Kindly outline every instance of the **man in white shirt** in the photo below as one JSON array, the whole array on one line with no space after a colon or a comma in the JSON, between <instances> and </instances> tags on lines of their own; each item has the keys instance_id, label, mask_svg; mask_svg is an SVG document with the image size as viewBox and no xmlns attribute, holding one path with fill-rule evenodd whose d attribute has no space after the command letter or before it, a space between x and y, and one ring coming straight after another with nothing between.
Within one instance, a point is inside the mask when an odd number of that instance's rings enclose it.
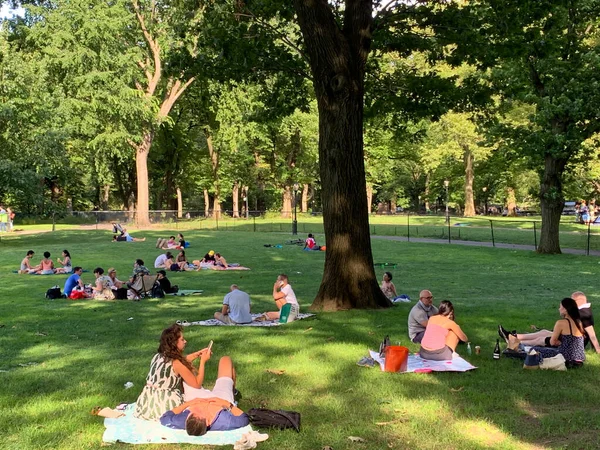
<instances>
[{"instance_id":1,"label":"man in white shirt","mask_svg":"<svg viewBox=\"0 0 600 450\"><path fill-rule=\"evenodd\" d=\"M214 314L214 318L226 324L243 324L252 322L252 318L250 313L251 303L250 297L246 292L239 290L237 285L234 284L230 286L230 292L224 297L222 309L221 311Z\"/></svg>"},{"instance_id":2,"label":"man in white shirt","mask_svg":"<svg viewBox=\"0 0 600 450\"><path fill-rule=\"evenodd\" d=\"M157 268L165 268L165 261L170 258L172 258L172 254L170 252L166 252L166 253L159 255L156 259L154 263L154 267Z\"/></svg>"}]
</instances>

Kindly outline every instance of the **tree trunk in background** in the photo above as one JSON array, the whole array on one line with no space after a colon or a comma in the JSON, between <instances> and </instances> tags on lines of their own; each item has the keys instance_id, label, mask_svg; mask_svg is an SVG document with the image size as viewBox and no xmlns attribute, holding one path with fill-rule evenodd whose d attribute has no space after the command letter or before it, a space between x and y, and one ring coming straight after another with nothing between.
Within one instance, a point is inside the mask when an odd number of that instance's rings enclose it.
<instances>
[{"instance_id":1,"label":"tree trunk in background","mask_svg":"<svg viewBox=\"0 0 600 450\"><path fill-rule=\"evenodd\" d=\"M108 210L109 207L110 191L111 186L109 184L105 184L103 187L102 197L101 202L101 206L99 207L103 210Z\"/></svg>"},{"instance_id":2,"label":"tree trunk in background","mask_svg":"<svg viewBox=\"0 0 600 450\"><path fill-rule=\"evenodd\" d=\"M137 185L136 208L136 223L139 228L150 225L149 214L149 183L147 162L149 153L153 140L154 132L150 130L145 130L142 141L139 145L135 146L136 156L136 171Z\"/></svg>"},{"instance_id":3,"label":"tree trunk in background","mask_svg":"<svg viewBox=\"0 0 600 450\"><path fill-rule=\"evenodd\" d=\"M367 210L367 214L371 214L372 208L373 190L372 186L367 184L366 186L366 190Z\"/></svg>"},{"instance_id":4,"label":"tree trunk in background","mask_svg":"<svg viewBox=\"0 0 600 450\"><path fill-rule=\"evenodd\" d=\"M514 188L508 186L507 191L507 197L506 204L507 212L507 216L514 217L517 215L516 212L516 197Z\"/></svg>"},{"instance_id":5,"label":"tree trunk in background","mask_svg":"<svg viewBox=\"0 0 600 450\"><path fill-rule=\"evenodd\" d=\"M475 209L473 191L474 169L473 167L474 163L474 156L472 152L468 147L464 147L463 159L464 163L465 171L465 177L464 190L465 198L464 217L470 217L475 216Z\"/></svg>"},{"instance_id":6,"label":"tree trunk in background","mask_svg":"<svg viewBox=\"0 0 600 450\"><path fill-rule=\"evenodd\" d=\"M237 180L233 185L232 192L232 217L236 218L240 218L239 209L239 184Z\"/></svg>"},{"instance_id":7,"label":"tree trunk in background","mask_svg":"<svg viewBox=\"0 0 600 450\"><path fill-rule=\"evenodd\" d=\"M344 31L340 29L327 0L294 0L294 5L310 62L319 114L319 160L322 191L324 226L327 249L322 282L311 308L317 310L339 310L343 309L388 307L393 305L382 292L375 274L371 247L363 146L363 118L365 66L370 47L372 16L372 0L347 1L344 13Z\"/></svg>"},{"instance_id":8,"label":"tree trunk in background","mask_svg":"<svg viewBox=\"0 0 600 450\"><path fill-rule=\"evenodd\" d=\"M425 182L425 188L424 192L425 198L424 207L425 205L425 211L428 212L430 211L429 195L430 193L430 175L429 171L426 175Z\"/></svg>"},{"instance_id":9,"label":"tree trunk in background","mask_svg":"<svg viewBox=\"0 0 600 450\"><path fill-rule=\"evenodd\" d=\"M183 202L181 189L179 187L176 189L177 199L177 218L182 218L183 214Z\"/></svg>"},{"instance_id":10,"label":"tree trunk in background","mask_svg":"<svg viewBox=\"0 0 600 450\"><path fill-rule=\"evenodd\" d=\"M207 189L204 189L204 215L207 219L210 215L210 199L209 194Z\"/></svg>"},{"instance_id":11,"label":"tree trunk in background","mask_svg":"<svg viewBox=\"0 0 600 450\"><path fill-rule=\"evenodd\" d=\"M537 250L538 253L554 254L561 253L559 238L560 226L560 221L564 203L562 188L562 179L567 160L565 159L558 159L550 155L546 155L544 169L540 186L540 195L542 215L542 227L539 244Z\"/></svg>"},{"instance_id":12,"label":"tree trunk in background","mask_svg":"<svg viewBox=\"0 0 600 450\"><path fill-rule=\"evenodd\" d=\"M291 187L286 185L283 192L282 197L282 205L281 218L292 218L292 211L293 207L292 198L293 195Z\"/></svg>"},{"instance_id":13,"label":"tree trunk in background","mask_svg":"<svg viewBox=\"0 0 600 450\"><path fill-rule=\"evenodd\" d=\"M302 192L301 207L301 212L305 213L308 212L308 204L309 184L304 183L306 184L303 184Z\"/></svg>"},{"instance_id":14,"label":"tree trunk in background","mask_svg":"<svg viewBox=\"0 0 600 450\"><path fill-rule=\"evenodd\" d=\"M219 219L221 218L221 206L220 197L216 192L213 199L213 214L214 218Z\"/></svg>"}]
</instances>

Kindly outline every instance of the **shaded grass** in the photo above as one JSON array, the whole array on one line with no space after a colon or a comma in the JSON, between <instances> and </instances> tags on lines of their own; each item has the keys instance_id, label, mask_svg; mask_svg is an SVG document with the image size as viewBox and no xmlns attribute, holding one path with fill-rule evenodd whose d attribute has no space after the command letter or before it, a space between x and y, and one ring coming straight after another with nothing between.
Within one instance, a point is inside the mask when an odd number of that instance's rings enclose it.
<instances>
[{"instance_id":1,"label":"shaded grass","mask_svg":"<svg viewBox=\"0 0 600 450\"><path fill-rule=\"evenodd\" d=\"M303 433L273 432L260 449L318 449L328 444L337 450L347 448L452 449L597 448L599 394L596 383L600 357L589 353L585 367L568 373L523 371L518 361L491 359L498 323L525 331L531 323L550 328L556 319L559 299L581 288L595 304L599 296L596 280L598 259L568 255L542 256L527 252L482 248L465 248L373 240L374 259L399 263L393 277L398 290L416 299L420 289L431 288L437 302L447 298L456 305L458 320L473 344L482 346L482 355L467 358L480 369L464 374L388 374L354 364L386 335L415 351L418 347L408 342L406 320L411 305L401 304L389 310L322 313L316 318L276 328L189 327L186 331L189 352L202 347L213 338L213 360L208 363L207 379L214 380L218 356L232 354L238 370L243 409L262 406L295 410L302 413ZM250 272L196 272L169 275L180 287L205 289L202 297L170 297L139 302L47 301L42 295L51 284L63 284L66 276L28 276L11 274L27 250L51 251L55 257L64 248L70 249L74 264L85 266L84 281L91 281L94 266L116 266L120 277L130 273L134 258L142 257L150 268L158 252L153 246L159 231L137 232L148 237L145 243L109 243L109 232L61 231L51 234L3 238L0 245L1 294L0 302L0 368L0 383L0 441L4 449L43 448L78 449L100 447L103 426L101 420L88 414L95 405L110 406L137 399L162 329L178 319L198 320L212 316L233 281L251 294L255 311L272 309L271 290L276 274L287 271L304 311L317 293L325 255L320 252L302 252L299 247L265 248L263 244L283 243L289 237L278 234L223 233L198 230L185 233L192 244L187 255L194 260L210 249L222 252L228 260L252 267ZM365 444L351 444L348 435L366 438ZM266 372L265 368L286 370L280 377ZM131 380L136 387L126 391L122 384Z\"/></svg>"}]
</instances>

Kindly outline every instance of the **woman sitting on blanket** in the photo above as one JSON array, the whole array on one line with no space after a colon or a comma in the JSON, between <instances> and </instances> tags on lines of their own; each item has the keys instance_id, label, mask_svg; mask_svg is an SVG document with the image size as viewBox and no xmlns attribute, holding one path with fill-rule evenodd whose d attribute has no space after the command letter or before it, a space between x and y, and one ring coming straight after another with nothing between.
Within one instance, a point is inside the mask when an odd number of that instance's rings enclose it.
<instances>
[{"instance_id":1,"label":"woman sitting on blanket","mask_svg":"<svg viewBox=\"0 0 600 450\"><path fill-rule=\"evenodd\" d=\"M101 300L113 300L115 296L111 288L111 281L109 276L104 275L104 270L98 266L94 271L94 274L96 278L95 284L92 288L92 295L94 299Z\"/></svg>"},{"instance_id":2,"label":"woman sitting on blanket","mask_svg":"<svg viewBox=\"0 0 600 450\"><path fill-rule=\"evenodd\" d=\"M220 253L215 253L215 266L222 267L226 269L228 268L228 266L227 262L224 257L222 257Z\"/></svg>"},{"instance_id":3,"label":"woman sitting on blanket","mask_svg":"<svg viewBox=\"0 0 600 450\"><path fill-rule=\"evenodd\" d=\"M456 347L460 341L467 342L468 338L455 321L453 304L449 301L442 301L439 306L438 310L438 314L430 317L421 343L420 356L424 359L437 361L448 360L452 360Z\"/></svg>"},{"instance_id":4,"label":"woman sitting on blanket","mask_svg":"<svg viewBox=\"0 0 600 450\"><path fill-rule=\"evenodd\" d=\"M50 257L51 256L50 252L47 251L43 253L44 257L41 261L39 265L39 270L34 273L45 275L53 274L55 273L54 264Z\"/></svg>"},{"instance_id":5,"label":"woman sitting on blanket","mask_svg":"<svg viewBox=\"0 0 600 450\"><path fill-rule=\"evenodd\" d=\"M61 261L61 258L57 258L57 262L63 266L61 268L57 268L55 272L56 274L67 273L72 273L73 268L72 267L71 259L69 251L65 249L62 253L63 258Z\"/></svg>"},{"instance_id":6,"label":"woman sitting on blanket","mask_svg":"<svg viewBox=\"0 0 600 450\"><path fill-rule=\"evenodd\" d=\"M184 338L181 327L175 324L162 331L159 347L151 362L150 369L146 379L146 384L137 400L134 413L134 417L147 420L159 420L162 415L183 403L183 394L181 388L182 381L194 388L201 388L204 377L205 363L210 359L211 353L210 349L206 348L188 355L184 356L183 352L187 342ZM198 371L193 367L192 362L200 357L200 363Z\"/></svg>"},{"instance_id":7,"label":"woman sitting on blanket","mask_svg":"<svg viewBox=\"0 0 600 450\"><path fill-rule=\"evenodd\" d=\"M180 270L183 271L188 270L192 270L194 269L187 267L190 265L189 264L186 257L185 250L181 249L178 254L176 259L176 263L179 264Z\"/></svg>"},{"instance_id":8,"label":"woman sitting on blanket","mask_svg":"<svg viewBox=\"0 0 600 450\"><path fill-rule=\"evenodd\" d=\"M559 313L562 318L555 323L552 333L546 342L549 346L545 347L535 345L540 339L534 337L527 339L528 337L537 335L539 333L534 333L530 335L522 335L523 339L518 339L516 333L508 333L504 328L500 326L500 331L504 336L507 341L509 348L516 349L519 343L526 345L534 345L534 348L544 357L549 358L562 354L567 362L578 363L585 361L584 340L585 332L581 322L580 313L576 301L571 298L563 298L559 305Z\"/></svg>"}]
</instances>

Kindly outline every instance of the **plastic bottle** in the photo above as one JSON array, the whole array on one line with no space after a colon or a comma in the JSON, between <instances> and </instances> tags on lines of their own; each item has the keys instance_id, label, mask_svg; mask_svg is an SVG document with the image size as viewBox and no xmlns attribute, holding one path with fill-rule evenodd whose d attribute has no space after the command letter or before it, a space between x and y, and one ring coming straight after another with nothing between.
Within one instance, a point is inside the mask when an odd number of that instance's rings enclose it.
<instances>
[{"instance_id":1,"label":"plastic bottle","mask_svg":"<svg viewBox=\"0 0 600 450\"><path fill-rule=\"evenodd\" d=\"M466 350L468 355L471 355L472 354L471 343L472 342L468 342L467 344L467 348Z\"/></svg>"}]
</instances>

